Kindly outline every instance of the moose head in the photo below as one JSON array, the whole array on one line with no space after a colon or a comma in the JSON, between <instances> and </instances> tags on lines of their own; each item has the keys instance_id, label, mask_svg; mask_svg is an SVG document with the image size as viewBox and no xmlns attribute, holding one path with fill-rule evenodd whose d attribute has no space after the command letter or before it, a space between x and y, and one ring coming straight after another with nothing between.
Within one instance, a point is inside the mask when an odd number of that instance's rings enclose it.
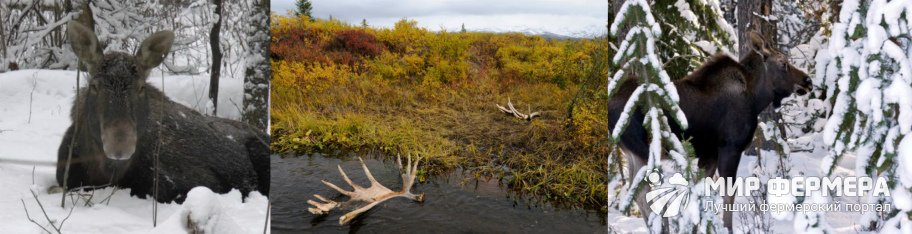
<instances>
[{"instance_id":1,"label":"moose head","mask_svg":"<svg viewBox=\"0 0 912 234\"><path fill-rule=\"evenodd\" d=\"M780 107L782 99L794 93L801 95L808 93L812 88L812 83L808 75L804 72L790 64L786 55L776 49L772 48L762 39L761 35L755 32L749 32L751 54L747 55L749 66L756 77L759 81L757 89L762 90L771 91L772 100L774 107Z\"/></svg>"},{"instance_id":2,"label":"moose head","mask_svg":"<svg viewBox=\"0 0 912 234\"><path fill-rule=\"evenodd\" d=\"M139 136L138 129L142 128L142 118L147 117L150 108L146 93L147 79L151 70L161 64L164 58L170 50L175 35L170 31L162 31L154 33L142 42L135 55L118 52L103 53L98 40L94 32L78 22L69 22L68 27L68 34L71 40L72 48L78 58L85 66L89 74L88 91L84 95L84 102L78 113L91 120L86 122L85 129L92 135L100 137L100 142L106 157L112 160L129 160L136 150Z\"/></svg>"}]
</instances>

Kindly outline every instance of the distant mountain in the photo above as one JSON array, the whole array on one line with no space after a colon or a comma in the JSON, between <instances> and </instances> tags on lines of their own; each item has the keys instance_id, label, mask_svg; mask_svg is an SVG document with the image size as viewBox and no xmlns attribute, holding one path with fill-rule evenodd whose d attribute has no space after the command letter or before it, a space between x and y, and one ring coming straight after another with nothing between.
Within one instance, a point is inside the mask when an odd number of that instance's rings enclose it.
<instances>
[{"instance_id":1,"label":"distant mountain","mask_svg":"<svg viewBox=\"0 0 912 234\"><path fill-rule=\"evenodd\" d=\"M562 34L555 33L548 31L537 29L530 29L527 28L523 29L512 29L508 30L502 29L491 29L469 30L470 31L481 32L504 33L521 33L526 35L535 36L540 36L546 39L553 40L573 40L585 38L590 38L593 36L586 36L582 35L578 36L570 36Z\"/></svg>"},{"instance_id":2,"label":"distant mountain","mask_svg":"<svg viewBox=\"0 0 912 234\"><path fill-rule=\"evenodd\" d=\"M533 34L525 33L528 35L535 35L540 36L546 39L557 40L570 40L581 39L581 37L576 37L563 35L549 32L540 32L542 33Z\"/></svg>"}]
</instances>

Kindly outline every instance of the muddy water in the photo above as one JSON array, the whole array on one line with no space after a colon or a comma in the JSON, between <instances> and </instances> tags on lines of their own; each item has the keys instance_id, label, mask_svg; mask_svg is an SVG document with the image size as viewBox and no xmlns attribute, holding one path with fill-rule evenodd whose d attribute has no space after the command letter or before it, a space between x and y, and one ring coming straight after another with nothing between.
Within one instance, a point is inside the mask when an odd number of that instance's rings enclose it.
<instances>
[{"instance_id":1,"label":"muddy water","mask_svg":"<svg viewBox=\"0 0 912 234\"><path fill-rule=\"evenodd\" d=\"M271 197L272 203L272 233L484 233L603 233L607 230L603 218L595 212L577 209L560 209L545 205L536 205L514 198L496 182L475 181L457 173L431 178L427 183L415 184L411 190L415 193L424 192L426 200L423 204L402 198L391 199L364 213L347 225L338 225L339 216L355 208L332 211L328 216L315 216L306 211L306 201L316 194L338 201L346 201L346 197L320 183L321 178L334 183L345 189L349 189L335 167L340 164L353 181L364 186L369 185L356 158L350 157L343 160L315 155L283 158L273 155ZM379 182L393 190L398 190L402 187L395 161L382 162L378 160L365 158L365 163Z\"/></svg>"}]
</instances>

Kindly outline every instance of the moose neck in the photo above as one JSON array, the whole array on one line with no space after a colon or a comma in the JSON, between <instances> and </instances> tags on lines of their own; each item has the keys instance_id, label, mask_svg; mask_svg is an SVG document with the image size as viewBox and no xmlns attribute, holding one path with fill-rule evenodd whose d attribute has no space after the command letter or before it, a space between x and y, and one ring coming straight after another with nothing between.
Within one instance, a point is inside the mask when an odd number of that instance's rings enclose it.
<instances>
[{"instance_id":1,"label":"moose neck","mask_svg":"<svg viewBox=\"0 0 912 234\"><path fill-rule=\"evenodd\" d=\"M753 116L757 116L767 107L774 102L775 97L770 78L767 74L768 67L765 64L762 57L755 53L750 53L742 58L740 62L749 73L748 82L751 97L753 102L751 106Z\"/></svg>"}]
</instances>

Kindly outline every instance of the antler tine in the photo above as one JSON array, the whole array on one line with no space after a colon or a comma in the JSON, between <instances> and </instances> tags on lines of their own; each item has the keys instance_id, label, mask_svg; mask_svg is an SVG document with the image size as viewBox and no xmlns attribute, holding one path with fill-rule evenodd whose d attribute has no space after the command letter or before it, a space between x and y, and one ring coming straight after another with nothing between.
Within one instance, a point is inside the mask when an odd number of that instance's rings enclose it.
<instances>
[{"instance_id":1,"label":"antler tine","mask_svg":"<svg viewBox=\"0 0 912 234\"><path fill-rule=\"evenodd\" d=\"M337 165L337 167L345 182L346 182L355 190L362 188L362 187L354 183L353 182L347 175L341 167L341 165Z\"/></svg>"},{"instance_id":2,"label":"antler tine","mask_svg":"<svg viewBox=\"0 0 912 234\"><path fill-rule=\"evenodd\" d=\"M495 104L500 111L504 113L511 114L513 113L508 109L498 104Z\"/></svg>"},{"instance_id":3,"label":"antler tine","mask_svg":"<svg viewBox=\"0 0 912 234\"><path fill-rule=\"evenodd\" d=\"M333 201L329 200L318 194L314 194L314 198L315 197L320 200L324 202L331 202Z\"/></svg>"},{"instance_id":4,"label":"antler tine","mask_svg":"<svg viewBox=\"0 0 912 234\"><path fill-rule=\"evenodd\" d=\"M515 117L523 119L527 118L526 117L526 116L517 110L512 103L511 100L508 99L508 106Z\"/></svg>"},{"instance_id":5,"label":"antler tine","mask_svg":"<svg viewBox=\"0 0 912 234\"><path fill-rule=\"evenodd\" d=\"M338 207L338 203L337 203L333 201L323 201L326 203L321 203L311 200L309 200L306 202L314 207L308 208L308 211L312 213L313 214L317 214L321 215L326 214L331 210L337 207Z\"/></svg>"},{"instance_id":6,"label":"antler tine","mask_svg":"<svg viewBox=\"0 0 912 234\"><path fill-rule=\"evenodd\" d=\"M366 176L370 182L372 187L379 185L382 187L383 187L374 177L364 162L362 158L359 157L359 161L361 165Z\"/></svg>"},{"instance_id":7,"label":"antler tine","mask_svg":"<svg viewBox=\"0 0 912 234\"><path fill-rule=\"evenodd\" d=\"M362 213L387 200L394 197L395 196L388 196L378 200L370 203L364 206L350 212L340 217L339 222L340 225L343 225L347 223L355 218Z\"/></svg>"},{"instance_id":8,"label":"antler tine","mask_svg":"<svg viewBox=\"0 0 912 234\"><path fill-rule=\"evenodd\" d=\"M397 162L398 168L401 170L402 169L401 154L398 154L397 152Z\"/></svg>"},{"instance_id":9,"label":"antler tine","mask_svg":"<svg viewBox=\"0 0 912 234\"><path fill-rule=\"evenodd\" d=\"M415 176L417 172L417 168L419 163L421 159L420 155L416 154L416 161L411 170L412 171L410 171L414 178L414 174Z\"/></svg>"},{"instance_id":10,"label":"antler tine","mask_svg":"<svg viewBox=\"0 0 912 234\"><path fill-rule=\"evenodd\" d=\"M403 183L403 187L402 191L406 193L411 193L410 190L414 183L417 173L417 167L420 161L420 156L416 155L416 159L414 164L411 163L411 158L409 158L409 161L408 168L404 171L402 175Z\"/></svg>"},{"instance_id":11,"label":"antler tine","mask_svg":"<svg viewBox=\"0 0 912 234\"><path fill-rule=\"evenodd\" d=\"M413 165L411 155L410 153L408 156L408 162L407 167L404 173L405 173L406 176L413 174L414 168L413 170ZM417 164L417 163L418 162L414 163Z\"/></svg>"},{"instance_id":12,"label":"antler tine","mask_svg":"<svg viewBox=\"0 0 912 234\"><path fill-rule=\"evenodd\" d=\"M355 193L353 192L344 190L340 188L334 184L330 182L323 180L320 181L329 187L332 188L345 195L350 197L355 195Z\"/></svg>"}]
</instances>

